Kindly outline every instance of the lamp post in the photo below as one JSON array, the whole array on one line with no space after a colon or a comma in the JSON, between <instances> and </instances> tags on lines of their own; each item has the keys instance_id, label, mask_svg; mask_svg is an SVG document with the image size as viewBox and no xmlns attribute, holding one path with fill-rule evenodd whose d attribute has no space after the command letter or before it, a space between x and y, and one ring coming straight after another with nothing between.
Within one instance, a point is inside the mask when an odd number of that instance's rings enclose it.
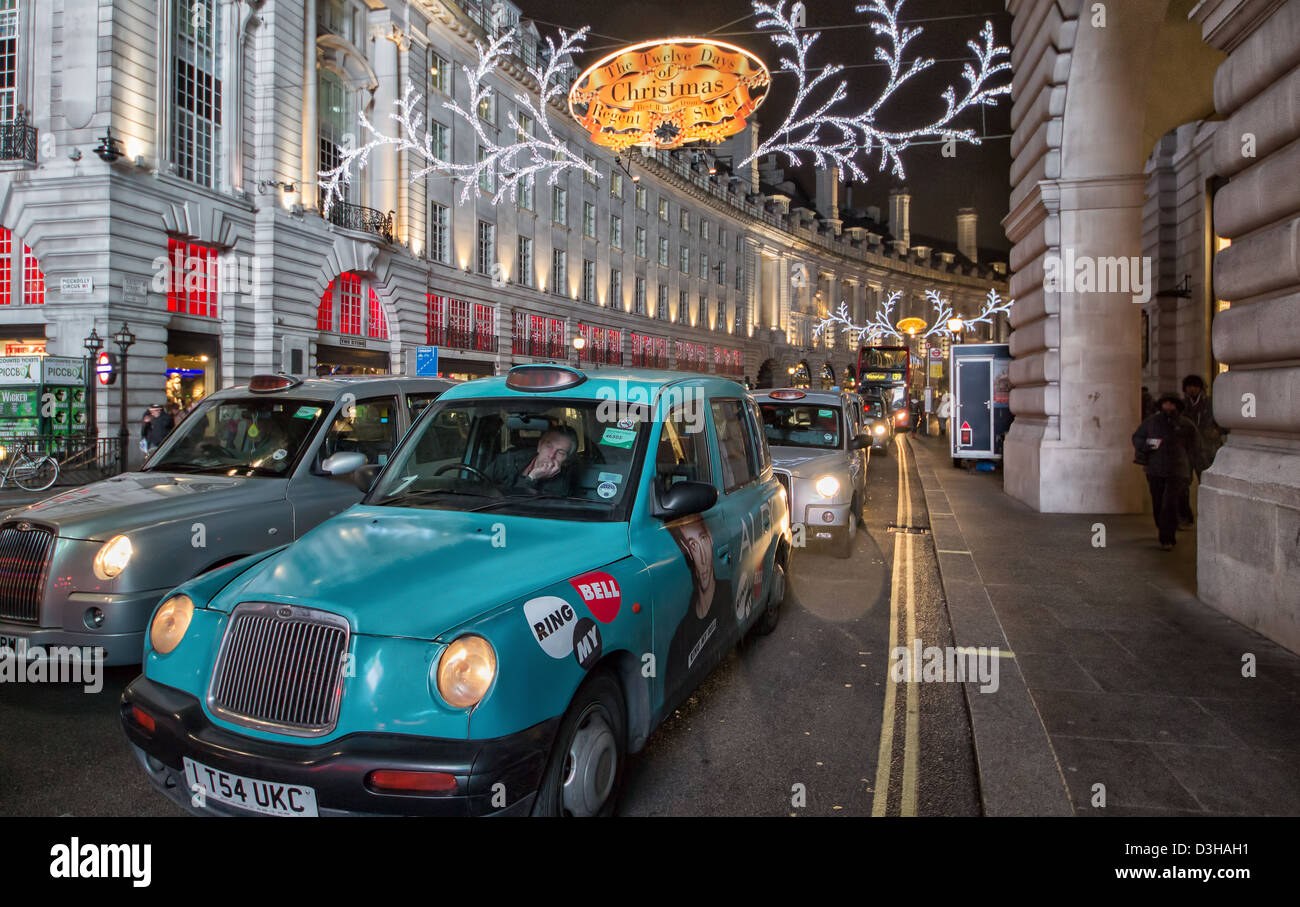
<instances>
[{"instance_id":1,"label":"lamp post","mask_svg":"<svg viewBox=\"0 0 1300 907\"><path fill-rule=\"evenodd\" d=\"M86 368L87 384L86 391L88 419L88 433L91 439L97 439L97 407L95 390L98 382L95 371L95 366L98 354L103 347L103 339L99 337L93 326L90 335L82 342L87 354L87 364Z\"/></svg>"},{"instance_id":2,"label":"lamp post","mask_svg":"<svg viewBox=\"0 0 1300 907\"><path fill-rule=\"evenodd\" d=\"M120 375L121 379L119 425L120 464L122 473L127 471L129 435L127 410L128 404L128 351L137 339L124 321L122 326L113 338L120 350Z\"/></svg>"},{"instance_id":3,"label":"lamp post","mask_svg":"<svg viewBox=\"0 0 1300 907\"><path fill-rule=\"evenodd\" d=\"M576 352L578 366L581 367L582 363L582 354L587 342L584 337L580 335L574 337L572 344Z\"/></svg>"}]
</instances>

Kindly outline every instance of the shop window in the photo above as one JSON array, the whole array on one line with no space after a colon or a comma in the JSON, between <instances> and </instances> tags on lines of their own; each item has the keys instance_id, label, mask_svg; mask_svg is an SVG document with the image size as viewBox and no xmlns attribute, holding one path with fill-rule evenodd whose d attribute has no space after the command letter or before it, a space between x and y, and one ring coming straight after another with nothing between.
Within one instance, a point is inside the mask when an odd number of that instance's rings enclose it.
<instances>
[{"instance_id":1,"label":"shop window","mask_svg":"<svg viewBox=\"0 0 1300 907\"><path fill-rule=\"evenodd\" d=\"M45 300L45 278L36 258L29 247L24 243L23 284L24 304L43 304Z\"/></svg>"},{"instance_id":2,"label":"shop window","mask_svg":"<svg viewBox=\"0 0 1300 907\"><path fill-rule=\"evenodd\" d=\"M388 339L388 329L386 317L377 294L373 287L359 275L353 272L344 272L331 282L323 293L318 308L317 331L336 331L342 334L368 337L372 339ZM362 298L366 299L363 322ZM337 302L337 323L334 314Z\"/></svg>"},{"instance_id":3,"label":"shop window","mask_svg":"<svg viewBox=\"0 0 1300 907\"><path fill-rule=\"evenodd\" d=\"M168 265L169 273L167 303L167 311L213 318L218 317L218 253L216 249L172 237L168 241Z\"/></svg>"},{"instance_id":4,"label":"shop window","mask_svg":"<svg viewBox=\"0 0 1300 907\"><path fill-rule=\"evenodd\" d=\"M340 318L338 331L343 334L354 335L361 335L361 282L358 276L350 272L346 272L338 278Z\"/></svg>"},{"instance_id":5,"label":"shop window","mask_svg":"<svg viewBox=\"0 0 1300 907\"><path fill-rule=\"evenodd\" d=\"M369 304L367 336L373 339L388 339L388 331L385 316L379 299L373 287L369 287Z\"/></svg>"}]
</instances>

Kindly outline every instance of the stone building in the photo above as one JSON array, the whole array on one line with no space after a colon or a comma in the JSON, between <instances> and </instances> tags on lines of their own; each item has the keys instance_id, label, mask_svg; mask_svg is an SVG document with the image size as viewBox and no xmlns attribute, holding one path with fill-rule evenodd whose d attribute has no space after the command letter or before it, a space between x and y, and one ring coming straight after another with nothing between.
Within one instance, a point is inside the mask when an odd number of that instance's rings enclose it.
<instances>
[{"instance_id":1,"label":"stone building","mask_svg":"<svg viewBox=\"0 0 1300 907\"><path fill-rule=\"evenodd\" d=\"M0 86L0 136L0 339L12 350L77 356L92 329L108 338L125 322L138 339L130 350L129 421L165 394L183 403L261 372L403 371L420 345L438 345L443 372L467 378L538 360L576 359L572 338L588 340L581 360L702 370L781 383L799 366L815 381L852 379L856 355L841 335L813 345L810 323L843 300L861 318L890 290L901 290L912 310L922 306L924 289L941 289L961 312L973 311L991 286L1006 293L1005 270L949 252L900 244L839 204L833 181L822 180L820 209L790 210L790 198L763 186L758 171L730 172L723 158L685 154L616 158L591 144L559 104L549 115L559 132L596 162L600 180L573 173L497 206L485 184L460 203L462 184L437 171L412 183L416 156L380 148L325 218L316 176L359 138L358 113L382 125L408 83L420 91L434 141L460 161L476 158L475 132L442 106L452 99L468 105L467 65L487 30L519 24L527 40L493 78L493 94L476 112L491 130L505 131L516 94L538 91L525 66L537 52L537 30L509 3L496 23L480 4L447 0L59 0L0 0ZM120 388L99 394L96 423L101 433L116 433Z\"/></svg>"},{"instance_id":2,"label":"stone building","mask_svg":"<svg viewBox=\"0 0 1300 907\"><path fill-rule=\"evenodd\" d=\"M1012 242L1012 408L1017 418L1006 443L1005 489L1038 510L1089 514L1136 512L1144 506L1141 473L1132 463L1131 434L1139 419L1139 386L1171 391L1187 372L1212 374L1215 418L1231 434L1199 487L1198 592L1202 599L1297 652L1300 647L1300 328L1300 0L1133 0L1121 4L1058 0L1007 0L1013 19L1012 196L1005 227ZM1108 280L1087 286L1049 280L1061 260L1090 263ZM1144 300L1118 265L1152 258L1153 294Z\"/></svg>"}]
</instances>

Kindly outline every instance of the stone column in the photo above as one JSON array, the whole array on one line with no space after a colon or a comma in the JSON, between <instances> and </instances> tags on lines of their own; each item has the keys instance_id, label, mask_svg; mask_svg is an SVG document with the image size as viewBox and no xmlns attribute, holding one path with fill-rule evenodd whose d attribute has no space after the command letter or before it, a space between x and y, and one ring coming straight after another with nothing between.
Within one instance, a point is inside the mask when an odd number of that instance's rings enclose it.
<instances>
[{"instance_id":1,"label":"stone column","mask_svg":"<svg viewBox=\"0 0 1300 907\"><path fill-rule=\"evenodd\" d=\"M1229 182L1216 193L1213 206L1214 232L1231 242L1214 255L1213 295L1231 306L1214 317L1212 329L1214 355L1229 368L1212 382L1215 419L1232 433L1201 481L1198 521L1198 594L1203 600L1294 651L1300 650L1300 409L1300 205L1300 0L1288 0L1280 5L1237 0L1206 0L1193 12L1207 43L1230 54L1215 76L1215 106L1223 121L1215 137L1214 158L1217 172Z\"/></svg>"}]
</instances>

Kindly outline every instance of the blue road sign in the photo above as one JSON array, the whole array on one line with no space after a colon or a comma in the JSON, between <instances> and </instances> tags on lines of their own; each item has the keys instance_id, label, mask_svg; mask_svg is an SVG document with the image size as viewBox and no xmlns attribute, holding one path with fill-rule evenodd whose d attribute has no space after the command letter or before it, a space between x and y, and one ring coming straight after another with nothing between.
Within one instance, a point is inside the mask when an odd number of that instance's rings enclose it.
<instances>
[{"instance_id":1,"label":"blue road sign","mask_svg":"<svg viewBox=\"0 0 1300 907\"><path fill-rule=\"evenodd\" d=\"M423 377L438 377L438 347L432 346L423 346L416 349L416 376Z\"/></svg>"}]
</instances>

